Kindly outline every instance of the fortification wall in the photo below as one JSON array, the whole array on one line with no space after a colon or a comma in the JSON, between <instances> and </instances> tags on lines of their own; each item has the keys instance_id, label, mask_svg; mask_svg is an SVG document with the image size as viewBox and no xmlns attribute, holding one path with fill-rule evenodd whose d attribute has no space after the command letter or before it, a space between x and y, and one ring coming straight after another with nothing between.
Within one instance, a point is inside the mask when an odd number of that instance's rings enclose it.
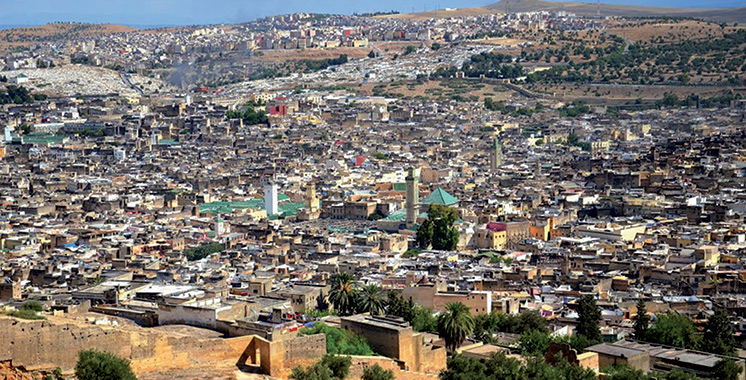
<instances>
[{"instance_id":1,"label":"fortification wall","mask_svg":"<svg viewBox=\"0 0 746 380\"><path fill-rule=\"evenodd\" d=\"M402 370L397 362L389 358L368 356L351 356L351 363L349 379L361 379L365 368L371 367L377 364L384 369L393 371L394 375L397 380L437 380L440 378L435 374L429 374Z\"/></svg>"},{"instance_id":2,"label":"fortification wall","mask_svg":"<svg viewBox=\"0 0 746 380\"><path fill-rule=\"evenodd\" d=\"M80 350L93 349L105 351L130 360L135 373L174 368L188 368L223 361L234 364L253 337L241 337L228 339L214 338L199 338L171 335L154 330L127 328L117 328L59 323L48 321L23 321L10 318L0 318L0 348L0 361L12 359L13 366L34 370L51 369L59 367L64 371L72 371L77 361L77 355Z\"/></svg>"}]
</instances>

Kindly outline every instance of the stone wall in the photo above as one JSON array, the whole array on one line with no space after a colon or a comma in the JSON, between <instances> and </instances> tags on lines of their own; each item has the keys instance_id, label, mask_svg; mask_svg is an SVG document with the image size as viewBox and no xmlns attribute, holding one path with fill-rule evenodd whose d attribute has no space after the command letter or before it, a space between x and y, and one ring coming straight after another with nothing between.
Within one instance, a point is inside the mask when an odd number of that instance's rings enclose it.
<instances>
[{"instance_id":1,"label":"stone wall","mask_svg":"<svg viewBox=\"0 0 746 380\"><path fill-rule=\"evenodd\" d=\"M389 358L368 356L351 356L352 361L348 378L352 380L361 379L365 368L371 367L377 364L386 370L392 370L396 379L399 380L437 380L440 378L435 374L427 374L419 372L406 371L401 369L399 363Z\"/></svg>"},{"instance_id":2,"label":"stone wall","mask_svg":"<svg viewBox=\"0 0 746 380\"><path fill-rule=\"evenodd\" d=\"M221 361L234 364L253 337L243 337L227 339L217 338L200 338L170 335L159 331L145 329L72 324L47 321L23 321L10 318L0 317L0 357L0 361L11 360L13 365L31 370L53 369L59 367L64 371L72 371L77 361L77 355L80 350L95 349L105 351L130 360L135 373L174 368L187 368L206 365Z\"/></svg>"}]
</instances>

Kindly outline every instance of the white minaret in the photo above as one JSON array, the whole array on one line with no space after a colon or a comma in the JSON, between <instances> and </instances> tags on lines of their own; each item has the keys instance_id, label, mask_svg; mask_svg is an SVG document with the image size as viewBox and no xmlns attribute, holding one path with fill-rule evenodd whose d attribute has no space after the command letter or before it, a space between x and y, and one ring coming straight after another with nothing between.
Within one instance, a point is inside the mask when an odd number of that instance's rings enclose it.
<instances>
[{"instance_id":1,"label":"white minaret","mask_svg":"<svg viewBox=\"0 0 746 380\"><path fill-rule=\"evenodd\" d=\"M276 214L279 212L278 205L278 187L274 179L268 179L264 184L264 196L265 208L268 217Z\"/></svg>"}]
</instances>

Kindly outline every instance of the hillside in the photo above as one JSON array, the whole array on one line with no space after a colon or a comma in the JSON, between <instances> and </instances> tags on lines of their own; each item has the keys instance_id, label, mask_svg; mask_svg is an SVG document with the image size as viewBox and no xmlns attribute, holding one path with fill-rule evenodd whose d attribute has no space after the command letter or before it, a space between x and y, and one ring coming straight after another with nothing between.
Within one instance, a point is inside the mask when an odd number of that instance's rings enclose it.
<instances>
[{"instance_id":1,"label":"hillside","mask_svg":"<svg viewBox=\"0 0 746 380\"><path fill-rule=\"evenodd\" d=\"M41 42L46 42L61 41L75 38L88 37L117 33L137 31L137 29L126 26L106 24L61 23L53 23L40 26L27 27L8 29L0 31L0 51L7 50L17 47L27 46Z\"/></svg>"},{"instance_id":2,"label":"hillside","mask_svg":"<svg viewBox=\"0 0 746 380\"><path fill-rule=\"evenodd\" d=\"M463 8L447 10L444 9L425 12L402 14L376 16L380 18L394 18L416 20L421 20L433 18L435 19L440 18L460 17L469 16L475 16L492 13L502 13L502 10L498 9L490 9L478 7L476 8Z\"/></svg>"},{"instance_id":3,"label":"hillside","mask_svg":"<svg viewBox=\"0 0 746 380\"><path fill-rule=\"evenodd\" d=\"M602 16L650 17L682 17L701 18L709 21L724 22L746 22L746 8L726 9L695 9L651 7L608 4L599 4L588 2L553 2L538 0L502 0L485 7L489 9L504 11L508 8L512 12L555 11L565 11L584 16L593 16L598 14L599 7Z\"/></svg>"}]
</instances>

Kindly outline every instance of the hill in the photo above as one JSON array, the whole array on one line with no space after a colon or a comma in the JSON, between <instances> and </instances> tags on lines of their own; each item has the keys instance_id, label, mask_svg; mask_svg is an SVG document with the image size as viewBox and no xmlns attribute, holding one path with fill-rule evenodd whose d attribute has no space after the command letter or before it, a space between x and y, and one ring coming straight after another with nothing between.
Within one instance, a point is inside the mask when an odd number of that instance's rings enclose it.
<instances>
[{"instance_id":1,"label":"hill","mask_svg":"<svg viewBox=\"0 0 746 380\"><path fill-rule=\"evenodd\" d=\"M599 9L602 16L647 17L685 17L698 18L718 22L746 22L746 8L724 9L697 9L653 7L607 4L600 4L585 2L554 2L538 0L502 0L485 7L489 9L514 12L555 11L564 11L583 16L594 16L598 14Z\"/></svg>"},{"instance_id":2,"label":"hill","mask_svg":"<svg viewBox=\"0 0 746 380\"><path fill-rule=\"evenodd\" d=\"M40 26L26 27L8 29L0 31L0 51L11 49L15 47L26 46L41 42L46 42L61 41L75 38L88 37L117 33L137 31L137 29L127 26L107 24L62 23L53 23Z\"/></svg>"},{"instance_id":3,"label":"hill","mask_svg":"<svg viewBox=\"0 0 746 380\"><path fill-rule=\"evenodd\" d=\"M424 12L376 16L380 18L394 18L416 20L418 20L457 17L470 16L475 16L492 13L502 13L502 10L498 9L490 9L479 7L475 8L470 8L448 9L436 10Z\"/></svg>"}]
</instances>

